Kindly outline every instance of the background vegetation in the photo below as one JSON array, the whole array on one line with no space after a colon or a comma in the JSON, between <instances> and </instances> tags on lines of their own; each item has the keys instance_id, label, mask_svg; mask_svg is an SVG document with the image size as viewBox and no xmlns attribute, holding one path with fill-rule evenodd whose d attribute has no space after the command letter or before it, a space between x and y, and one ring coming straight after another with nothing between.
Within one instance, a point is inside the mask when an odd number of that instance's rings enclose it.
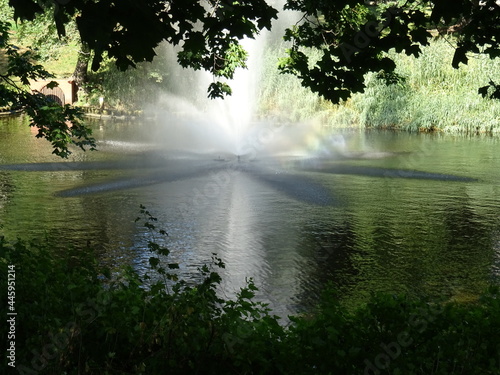
<instances>
[{"instance_id":1,"label":"background vegetation","mask_svg":"<svg viewBox=\"0 0 500 375\"><path fill-rule=\"evenodd\" d=\"M381 72L368 73L365 77L366 90L336 105L323 99L302 86L294 75L280 74L278 63L286 53L287 44L279 42L268 47L262 55L261 62L263 67L256 100L259 116L284 116L293 121L315 121L324 125L341 128L351 127L384 128L418 131L435 131L474 133L497 133L500 126L499 116L500 106L497 100L484 98L478 94L477 88L497 79L499 64L498 59L491 59L485 55L469 55L468 64L455 69L451 64L454 57L457 40L454 36L448 35L431 41L428 46L423 46L421 57L409 56L391 51L387 54L396 64L391 84L387 85L387 77ZM79 96L79 105L99 107L99 97L104 97L108 108L129 111L137 111L157 102L163 92L175 90L179 80L189 81L190 74L186 69L179 75L172 72L179 72L174 50L163 45L155 49L158 56L154 61L137 64L137 68L122 72L116 67L114 59L104 57L98 72L89 72ZM70 21L66 27L66 37L59 38L51 11L47 11L30 22L24 22L14 27L16 42L34 48L45 67L59 77L71 75L82 50L75 23ZM311 67L322 57L317 49L304 49ZM11 12L4 1L2 7Z\"/></svg>"},{"instance_id":2,"label":"background vegetation","mask_svg":"<svg viewBox=\"0 0 500 375\"><path fill-rule=\"evenodd\" d=\"M396 64L394 83L388 85L382 73L368 73L365 78L367 87L363 93L358 93L337 105L332 104L301 86L294 76L277 73L276 64L284 48L269 49L265 55L265 66L260 94L260 110L264 112L273 111L287 113L293 120L302 121L313 119L327 126L342 128L357 127L391 129L414 131L435 131L473 133L482 132L495 133L500 132L500 101L482 97L478 92L477 88L498 77L500 60L481 55L475 55L467 65L462 65L457 70L450 65L455 50L450 43L454 43L454 38L436 38L423 49L420 57L408 56L391 51L390 55ZM308 59L313 62L319 57L314 50L307 50Z\"/></svg>"},{"instance_id":3,"label":"background vegetation","mask_svg":"<svg viewBox=\"0 0 500 375\"><path fill-rule=\"evenodd\" d=\"M397 66L395 72L400 78L395 84L387 85L374 73L367 75L367 88L365 93L355 95L348 103L358 115L360 125L368 127L391 128L415 131L425 131L440 130L448 132L464 132L468 133L485 132L497 133L500 129L500 101L484 98L478 94L477 87L485 85L499 74L500 60L497 58L492 60L483 55L476 55L470 59L468 65L461 65L459 69L453 68L450 63L453 57L454 50L450 44L453 40L439 38L423 49L423 54L418 58L393 53Z\"/></svg>"}]
</instances>

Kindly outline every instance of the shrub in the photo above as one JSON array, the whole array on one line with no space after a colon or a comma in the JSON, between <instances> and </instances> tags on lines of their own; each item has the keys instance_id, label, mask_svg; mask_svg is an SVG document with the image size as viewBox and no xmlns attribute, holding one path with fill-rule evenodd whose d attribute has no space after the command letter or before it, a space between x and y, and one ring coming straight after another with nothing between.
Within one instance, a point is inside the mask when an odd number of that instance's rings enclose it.
<instances>
[{"instance_id":1,"label":"shrub","mask_svg":"<svg viewBox=\"0 0 500 375\"><path fill-rule=\"evenodd\" d=\"M177 264L169 262L169 250L159 244L155 236L166 233L155 228L155 218L143 206L140 210L146 219L144 225L151 231L149 273L142 277L133 269L128 267L112 273L98 264L91 249L78 250L70 247L64 252L54 252L48 240L10 243L0 238L1 290L7 291L7 266L15 265L15 301L0 305L0 312L4 318L15 310L15 363L19 374L349 374L498 374L500 370L500 304L498 287L492 287L475 303L463 304L452 302L419 300L387 294L374 294L366 305L348 307L340 303L332 287L326 289L317 308L306 315L291 317L287 327L279 322L266 305L253 300L256 290L252 279L233 299L221 298L217 290L221 280L217 270L225 265L215 255L211 264L199 268L200 281L192 284L178 278L176 272ZM13 331L3 323L0 333L5 339ZM6 340L2 340L2 351L6 352ZM3 365L8 369L10 358Z\"/></svg>"},{"instance_id":2,"label":"shrub","mask_svg":"<svg viewBox=\"0 0 500 375\"><path fill-rule=\"evenodd\" d=\"M0 242L0 260L3 274L9 265L15 265L16 285L15 310L17 314L16 339L16 362L19 372L29 374L150 374L167 372L173 374L219 374L221 370L233 373L273 373L275 348L283 331L276 317L270 315L266 305L252 301L256 288L251 279L232 301L218 297L217 288L221 280L216 268L225 267L219 258L213 257L213 264L199 268L201 281L193 286L177 278L174 271L178 266L174 263L168 263L169 250L153 241L149 242L151 275L141 277L129 266L113 276L109 270L100 268L90 249L79 250L69 248L64 254L54 254L48 241L7 243L3 238ZM145 224L152 232L156 231L153 218L143 207L142 212L147 218ZM2 289L7 291L6 278L2 277ZM2 316L7 316L7 307L1 306Z\"/></svg>"}]
</instances>

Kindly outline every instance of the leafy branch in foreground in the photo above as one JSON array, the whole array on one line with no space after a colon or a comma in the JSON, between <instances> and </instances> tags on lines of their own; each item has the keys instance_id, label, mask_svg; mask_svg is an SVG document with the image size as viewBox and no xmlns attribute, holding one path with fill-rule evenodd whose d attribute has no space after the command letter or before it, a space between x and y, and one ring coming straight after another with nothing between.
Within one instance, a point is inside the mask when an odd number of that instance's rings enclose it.
<instances>
[{"instance_id":1,"label":"leafy branch in foreground","mask_svg":"<svg viewBox=\"0 0 500 375\"><path fill-rule=\"evenodd\" d=\"M65 35L65 28L71 19L75 19L82 42L86 44L93 53L92 70L97 71L105 55L113 59L118 69L123 70L145 61L152 61L156 54L155 49L164 41L180 48L177 56L179 65L197 70L203 69L212 74L215 82L208 88L210 97L222 97L230 93L228 85L219 80L233 78L236 68L244 67L246 58L239 41L245 38L253 38L264 28L270 29L272 20L277 18L277 11L264 0L248 0L232 1L224 0L192 1L180 0L144 0L140 2L126 1L121 2L76 0L52 2L41 2L33 0L25 0L21 2L10 1L10 5L14 8L14 19L31 21L46 8L54 7L54 19L59 35Z\"/></svg>"},{"instance_id":2,"label":"leafy branch in foreground","mask_svg":"<svg viewBox=\"0 0 500 375\"><path fill-rule=\"evenodd\" d=\"M48 72L40 65L34 63L36 57L31 50L22 51L17 47L9 42L9 24L0 21L0 51L4 51L7 61L6 67L0 71L0 108L22 109L31 117L30 126L39 129L36 137L47 139L53 145L53 153L64 158L68 157L71 152L68 146L73 145L85 150L88 146L91 150L95 149L95 141L92 137L91 129L84 125L81 121L83 113L80 109L69 105L59 105L49 97L36 92L29 92L30 81L53 79L53 75ZM55 81L46 86L52 88L58 85Z\"/></svg>"},{"instance_id":3,"label":"leafy branch in foreground","mask_svg":"<svg viewBox=\"0 0 500 375\"><path fill-rule=\"evenodd\" d=\"M292 42L292 47L287 51L288 56L280 61L280 70L285 73L290 73L298 77L303 85L334 103L348 99L352 93L361 92L365 89L365 75L370 72L389 74L393 73L396 67L395 60L387 53L394 51L399 54L417 57L421 55L423 46L427 46L430 40L438 36L449 41L455 52L449 64L455 68L468 63L470 55L484 54L492 59L500 56L499 22L500 18L500 7L495 0L476 1L464 0L379 1L371 2L360 0L319 1L315 0L288 0L284 8L301 12L304 16L300 22L286 30L285 39ZM479 90L484 97L488 89L496 94L487 96L494 98L499 97L498 86L491 84ZM312 62L303 51L307 48L313 48L320 54L320 58Z\"/></svg>"}]
</instances>

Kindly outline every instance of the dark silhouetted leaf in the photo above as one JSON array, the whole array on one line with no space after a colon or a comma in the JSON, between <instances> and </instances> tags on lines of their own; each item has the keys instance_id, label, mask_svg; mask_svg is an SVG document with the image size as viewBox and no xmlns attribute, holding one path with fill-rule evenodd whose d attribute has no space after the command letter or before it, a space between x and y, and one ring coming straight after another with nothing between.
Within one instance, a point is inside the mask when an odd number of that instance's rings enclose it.
<instances>
[{"instance_id":1,"label":"dark silhouetted leaf","mask_svg":"<svg viewBox=\"0 0 500 375\"><path fill-rule=\"evenodd\" d=\"M452 66L457 69L458 69L460 63L467 65L468 61L468 59L466 55L467 51L466 49L462 47L458 47L455 51L452 62Z\"/></svg>"}]
</instances>

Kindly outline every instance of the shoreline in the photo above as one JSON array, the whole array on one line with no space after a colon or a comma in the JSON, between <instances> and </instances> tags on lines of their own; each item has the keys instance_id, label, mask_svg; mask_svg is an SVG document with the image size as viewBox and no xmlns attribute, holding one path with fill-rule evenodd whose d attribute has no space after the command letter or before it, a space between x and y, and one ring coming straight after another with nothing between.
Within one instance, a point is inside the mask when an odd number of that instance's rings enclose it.
<instances>
[{"instance_id":1,"label":"shoreline","mask_svg":"<svg viewBox=\"0 0 500 375\"><path fill-rule=\"evenodd\" d=\"M477 136L500 137L500 129L498 129L487 131L482 131L477 127L473 129L456 129L433 127L428 129L426 128L421 128L417 131L401 128L394 126L385 126L381 127L364 125L364 127L353 127L367 131L380 131L403 132L408 132L418 134L432 134ZM123 110L109 109L102 109L95 107L78 107L82 109L84 117L92 119L115 120L135 120L140 118L147 119L151 119L151 117L146 117L142 110L131 111L129 112ZM24 109L14 109L8 110L0 111L0 118L20 115L24 113Z\"/></svg>"}]
</instances>

